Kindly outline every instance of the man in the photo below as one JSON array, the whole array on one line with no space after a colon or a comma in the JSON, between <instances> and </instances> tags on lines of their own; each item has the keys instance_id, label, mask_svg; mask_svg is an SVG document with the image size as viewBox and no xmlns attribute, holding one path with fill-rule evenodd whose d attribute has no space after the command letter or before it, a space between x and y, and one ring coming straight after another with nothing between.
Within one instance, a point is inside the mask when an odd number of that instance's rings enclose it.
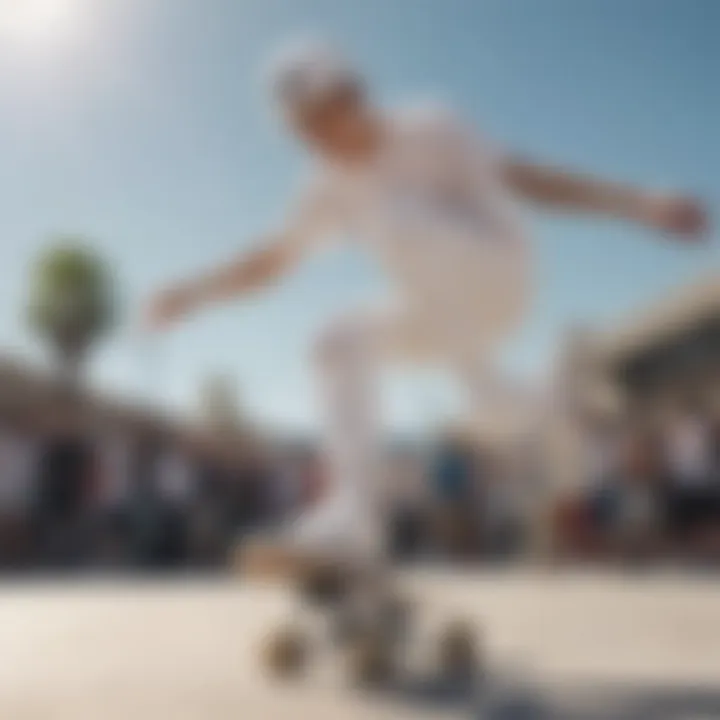
<instances>
[{"instance_id":1,"label":"man","mask_svg":"<svg viewBox=\"0 0 720 720\"><path fill-rule=\"evenodd\" d=\"M3 422L0 426L0 569L4 570L8 567L17 568L28 559L30 527L29 513L35 489L34 485L38 453L30 434L22 425L18 428L16 423Z\"/></svg>"},{"instance_id":2,"label":"man","mask_svg":"<svg viewBox=\"0 0 720 720\"><path fill-rule=\"evenodd\" d=\"M433 501L434 541L437 548L443 553L456 559L469 557L476 549L480 539L477 520L479 465L473 437L469 437L463 429L455 427L448 430L437 448L432 466L432 476L434 495Z\"/></svg>"},{"instance_id":3,"label":"man","mask_svg":"<svg viewBox=\"0 0 720 720\"><path fill-rule=\"evenodd\" d=\"M323 237L349 234L378 257L403 292L395 305L339 317L318 340L316 357L328 420L326 449L333 486L323 503L294 527L288 544L277 548L276 559L291 560L326 553L370 557L379 551L380 521L374 505L378 452L372 385L378 363L403 356L444 361L465 380L474 401L489 415L501 412L508 397L492 366L498 344L518 325L529 296L531 267L524 234L511 205L514 197L555 209L617 217L688 237L698 236L705 225L702 210L692 201L572 175L492 152L472 132L442 110L386 114L374 106L360 76L330 48L314 47L287 54L277 64L273 77L274 94L288 124L318 159L316 177L285 227L267 237L254 251L207 274L176 285L158 295L150 309L150 322L158 329L210 303L241 296L269 285L297 265Z\"/></svg>"},{"instance_id":4,"label":"man","mask_svg":"<svg viewBox=\"0 0 720 720\"><path fill-rule=\"evenodd\" d=\"M668 474L667 505L666 513L669 518L672 532L681 552L695 553L698 557L704 553L707 539L717 521L716 492L713 469L712 429L709 420L693 407L676 413L666 429L664 440Z\"/></svg>"},{"instance_id":5,"label":"man","mask_svg":"<svg viewBox=\"0 0 720 720\"><path fill-rule=\"evenodd\" d=\"M94 516L94 540L96 559L103 563L117 564L125 559L127 540L128 501L131 494L133 455L135 449L129 437L120 431L107 429L94 438L95 452L95 468L96 480L94 490L93 512Z\"/></svg>"}]
</instances>

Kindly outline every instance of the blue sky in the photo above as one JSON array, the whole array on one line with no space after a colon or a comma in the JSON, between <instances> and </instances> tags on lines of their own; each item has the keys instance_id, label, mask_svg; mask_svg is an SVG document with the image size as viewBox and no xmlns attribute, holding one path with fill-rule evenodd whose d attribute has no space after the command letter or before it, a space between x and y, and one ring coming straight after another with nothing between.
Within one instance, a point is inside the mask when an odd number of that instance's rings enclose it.
<instances>
[{"instance_id":1,"label":"blue sky","mask_svg":"<svg viewBox=\"0 0 720 720\"><path fill-rule=\"evenodd\" d=\"M128 326L140 303L156 285L230 257L280 218L306 160L280 128L265 103L259 71L269 51L296 35L323 35L342 45L365 68L380 98L394 104L429 96L446 99L498 142L544 159L635 182L678 187L698 193L717 209L720 192L720 89L720 3L713 0L261 0L65 0L78 6L61 29L42 33L2 31L9 0L0 0L0 239L0 345L10 353L38 354L21 320L28 262L53 232L81 232L93 238L116 267ZM153 400L191 408L202 377L215 370L235 376L249 408L264 418L303 427L316 421L307 356L312 334L338 308L368 299L385 283L370 261L349 249L315 257L281 287L251 300L203 314L152 346L138 345L126 328L99 350L92 367L96 383L118 392L149 393ZM717 246L691 250L657 240L645 231L613 222L533 216L529 217L537 247L539 292L526 326L508 349L508 363L519 372L536 373L547 363L562 329L576 320L604 324L719 265ZM395 424L420 426L452 396L445 378L415 374L389 382L389 413Z\"/></svg>"}]
</instances>

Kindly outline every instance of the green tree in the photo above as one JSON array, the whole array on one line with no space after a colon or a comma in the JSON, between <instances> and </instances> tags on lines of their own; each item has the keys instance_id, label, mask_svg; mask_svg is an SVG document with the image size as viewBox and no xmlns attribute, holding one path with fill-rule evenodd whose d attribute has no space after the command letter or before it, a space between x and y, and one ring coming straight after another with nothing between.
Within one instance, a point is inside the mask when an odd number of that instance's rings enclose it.
<instances>
[{"instance_id":1,"label":"green tree","mask_svg":"<svg viewBox=\"0 0 720 720\"><path fill-rule=\"evenodd\" d=\"M28 307L28 319L32 328L51 348L63 378L66 382L76 385L90 349L114 324L116 312L115 294L110 269L100 256L80 237L62 237L42 252L32 266Z\"/></svg>"}]
</instances>

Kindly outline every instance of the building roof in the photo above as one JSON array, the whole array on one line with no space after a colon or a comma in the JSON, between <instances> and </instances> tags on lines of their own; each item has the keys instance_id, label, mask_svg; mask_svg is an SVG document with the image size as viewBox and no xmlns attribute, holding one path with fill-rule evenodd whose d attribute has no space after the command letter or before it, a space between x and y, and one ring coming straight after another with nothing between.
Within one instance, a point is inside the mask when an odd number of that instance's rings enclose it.
<instances>
[{"instance_id":1,"label":"building roof","mask_svg":"<svg viewBox=\"0 0 720 720\"><path fill-rule=\"evenodd\" d=\"M107 429L153 437L165 437L207 454L233 462L248 453L251 448L256 452L263 450L264 438L250 426L239 436L235 434L230 437L217 432L203 423L140 401L106 395L84 386L70 403L66 388L50 373L21 360L6 357L0 358L0 412L5 417L20 417L39 430L63 427L80 432L90 432Z\"/></svg>"},{"instance_id":2,"label":"building roof","mask_svg":"<svg viewBox=\"0 0 720 720\"><path fill-rule=\"evenodd\" d=\"M720 316L720 271L715 271L693 283L682 287L669 293L651 305L631 315L627 320L612 328L595 332L593 339L593 350L602 359L608 362L619 361L648 346L659 344L670 339L679 332L707 319Z\"/></svg>"}]
</instances>

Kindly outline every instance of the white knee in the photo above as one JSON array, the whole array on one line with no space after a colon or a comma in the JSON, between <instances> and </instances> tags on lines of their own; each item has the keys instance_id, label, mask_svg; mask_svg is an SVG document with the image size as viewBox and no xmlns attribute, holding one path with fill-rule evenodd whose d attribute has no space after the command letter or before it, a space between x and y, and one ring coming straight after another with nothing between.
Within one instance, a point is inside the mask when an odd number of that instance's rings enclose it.
<instances>
[{"instance_id":1,"label":"white knee","mask_svg":"<svg viewBox=\"0 0 720 720\"><path fill-rule=\"evenodd\" d=\"M366 323L362 318L352 317L343 317L332 322L322 331L316 341L314 354L316 363L321 369L331 370L363 362L372 355L372 338Z\"/></svg>"}]
</instances>

